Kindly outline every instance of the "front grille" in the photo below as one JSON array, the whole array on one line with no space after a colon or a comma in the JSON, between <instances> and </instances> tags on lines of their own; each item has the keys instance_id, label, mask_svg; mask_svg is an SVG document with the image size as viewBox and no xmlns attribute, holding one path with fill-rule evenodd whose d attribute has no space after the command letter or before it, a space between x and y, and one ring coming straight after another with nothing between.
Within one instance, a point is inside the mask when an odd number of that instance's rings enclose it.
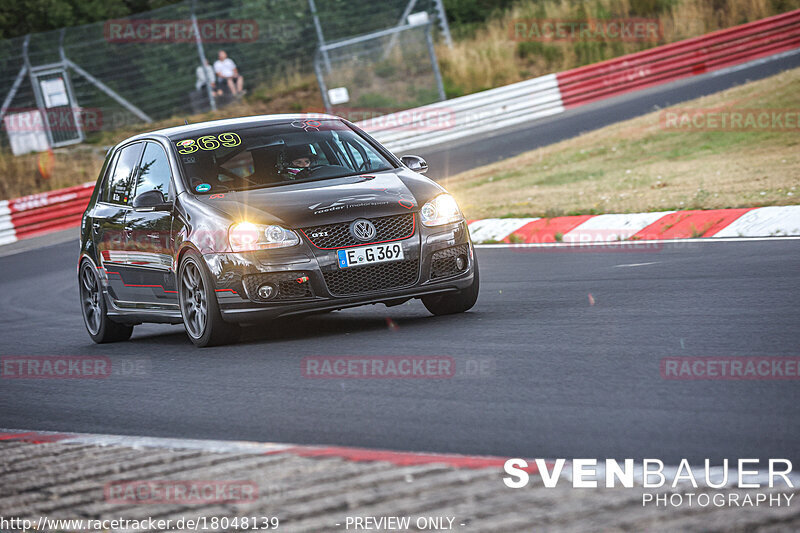
<instances>
[{"instance_id":1,"label":"front grille","mask_svg":"<svg viewBox=\"0 0 800 533\"><path fill-rule=\"evenodd\" d=\"M243 281L248 296L252 301L261 302L267 302L285 300L293 300L313 297L313 293L309 280L298 284L297 279L307 275L305 272L297 271L290 271L286 272L263 273L244 276ZM278 288L278 294L268 300L260 298L257 291L258 287L269 282Z\"/></svg>"},{"instance_id":2,"label":"front grille","mask_svg":"<svg viewBox=\"0 0 800 533\"><path fill-rule=\"evenodd\" d=\"M469 252L468 245L464 244L437 251L432 254L430 279L434 279L446 277L458 274L462 272L456 267L456 259L460 254L469 258Z\"/></svg>"},{"instance_id":3,"label":"front grille","mask_svg":"<svg viewBox=\"0 0 800 533\"><path fill-rule=\"evenodd\" d=\"M335 295L352 295L367 292L397 288L413 285L418 278L419 262L418 258L402 260L373 265L354 267L323 272L324 279L331 293Z\"/></svg>"},{"instance_id":4,"label":"front grille","mask_svg":"<svg viewBox=\"0 0 800 533\"><path fill-rule=\"evenodd\" d=\"M317 247L323 249L329 249L368 244L354 238L350 233L349 229L351 222L338 223L305 228L302 230L307 238ZM414 213L399 215L367 219L375 225L377 232L372 242L380 242L405 239L411 237L415 230Z\"/></svg>"}]
</instances>

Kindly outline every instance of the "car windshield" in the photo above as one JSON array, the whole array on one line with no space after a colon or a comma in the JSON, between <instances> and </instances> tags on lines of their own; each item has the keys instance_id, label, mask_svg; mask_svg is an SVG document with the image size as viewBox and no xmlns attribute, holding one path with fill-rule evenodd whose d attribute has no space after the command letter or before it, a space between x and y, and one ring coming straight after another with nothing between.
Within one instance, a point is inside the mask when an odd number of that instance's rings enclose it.
<instances>
[{"instance_id":1,"label":"car windshield","mask_svg":"<svg viewBox=\"0 0 800 533\"><path fill-rule=\"evenodd\" d=\"M363 138L339 119L300 119L292 122L246 127L224 128L214 132L174 139L187 187L196 194L208 194L335 178L390 169L394 166Z\"/></svg>"}]
</instances>

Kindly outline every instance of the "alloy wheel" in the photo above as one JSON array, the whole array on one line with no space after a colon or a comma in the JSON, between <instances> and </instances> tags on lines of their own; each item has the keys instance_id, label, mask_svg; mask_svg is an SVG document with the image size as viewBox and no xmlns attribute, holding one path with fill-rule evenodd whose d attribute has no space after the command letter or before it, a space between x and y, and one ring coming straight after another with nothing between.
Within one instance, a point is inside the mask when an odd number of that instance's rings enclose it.
<instances>
[{"instance_id":1,"label":"alloy wheel","mask_svg":"<svg viewBox=\"0 0 800 533\"><path fill-rule=\"evenodd\" d=\"M202 337L208 317L208 303L202 276L196 264L189 260L184 267L181 281L182 285L181 289L181 307L183 314L185 324L189 334L195 338Z\"/></svg>"},{"instance_id":2,"label":"alloy wheel","mask_svg":"<svg viewBox=\"0 0 800 533\"><path fill-rule=\"evenodd\" d=\"M97 277L93 271L93 267L86 262L81 271L81 281L80 285L82 308L86 324L91 334L96 335L100 330L103 312L100 303L101 294Z\"/></svg>"}]
</instances>

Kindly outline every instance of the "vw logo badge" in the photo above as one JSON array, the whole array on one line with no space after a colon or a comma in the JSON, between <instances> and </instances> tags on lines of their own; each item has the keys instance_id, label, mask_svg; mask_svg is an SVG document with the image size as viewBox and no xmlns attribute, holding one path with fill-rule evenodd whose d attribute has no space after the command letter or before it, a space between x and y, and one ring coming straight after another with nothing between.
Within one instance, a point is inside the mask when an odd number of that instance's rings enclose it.
<instances>
[{"instance_id":1,"label":"vw logo badge","mask_svg":"<svg viewBox=\"0 0 800 533\"><path fill-rule=\"evenodd\" d=\"M373 223L368 220L362 219L356 219L350 226L350 232L353 237L363 242L366 242L374 239L377 233L377 231Z\"/></svg>"}]
</instances>

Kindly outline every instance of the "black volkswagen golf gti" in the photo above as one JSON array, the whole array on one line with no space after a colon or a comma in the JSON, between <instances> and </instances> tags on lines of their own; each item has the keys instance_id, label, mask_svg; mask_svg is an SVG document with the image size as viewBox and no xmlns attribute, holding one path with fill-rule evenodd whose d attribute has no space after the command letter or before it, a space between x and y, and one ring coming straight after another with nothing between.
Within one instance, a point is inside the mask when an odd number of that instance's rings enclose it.
<instances>
[{"instance_id":1,"label":"black volkswagen golf gti","mask_svg":"<svg viewBox=\"0 0 800 533\"><path fill-rule=\"evenodd\" d=\"M128 340L135 325L148 322L183 324L193 343L201 347L233 341L240 324L262 322L283 316L328 311L366 304L396 305L417 297L433 315L464 312L475 304L479 288L478 267L464 218L453 198L440 186L423 175L428 165L416 155L399 159L350 122L331 116L274 115L207 122L155 131L127 139L109 152L82 222L79 273L81 305L86 328L95 342Z\"/></svg>"}]
</instances>

